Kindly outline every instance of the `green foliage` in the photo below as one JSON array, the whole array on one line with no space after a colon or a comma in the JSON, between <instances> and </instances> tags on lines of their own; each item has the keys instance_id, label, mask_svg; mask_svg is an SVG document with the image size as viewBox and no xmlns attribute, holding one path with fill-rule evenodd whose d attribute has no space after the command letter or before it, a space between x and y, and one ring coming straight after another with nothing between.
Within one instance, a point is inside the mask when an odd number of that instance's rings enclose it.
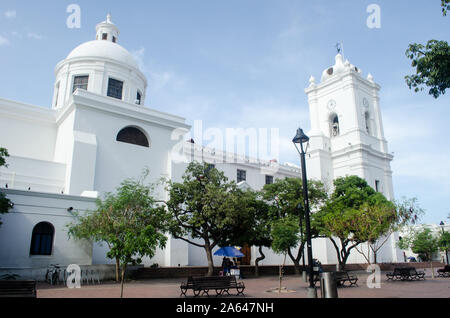
<instances>
[{"instance_id":1,"label":"green foliage","mask_svg":"<svg viewBox=\"0 0 450 318\"><path fill-rule=\"evenodd\" d=\"M441 232L438 239L438 245L440 250L445 252L449 250L450 248L450 232L444 231L445 232Z\"/></svg>"},{"instance_id":2,"label":"green foliage","mask_svg":"<svg viewBox=\"0 0 450 318\"><path fill-rule=\"evenodd\" d=\"M446 16L447 15L447 11L450 10L450 0L441 0L441 4L443 16Z\"/></svg>"},{"instance_id":3,"label":"green foliage","mask_svg":"<svg viewBox=\"0 0 450 318\"><path fill-rule=\"evenodd\" d=\"M298 245L300 239L299 234L299 230L298 219L292 215L288 217L277 220L272 223L271 235L272 239L272 249L275 253L282 254L287 254L289 249Z\"/></svg>"},{"instance_id":4,"label":"green foliage","mask_svg":"<svg viewBox=\"0 0 450 318\"><path fill-rule=\"evenodd\" d=\"M277 180L272 184L265 185L262 191L263 199L267 202L269 210L268 216L272 223L283 219L296 220L297 224L301 223L303 227L297 226L299 232L305 239L305 211L303 195L303 183L301 179L295 178L287 178ZM323 182L311 180L308 183L308 194L310 209L312 211L318 210L323 205L327 198L327 194ZM302 242L291 245L287 252L294 264L298 275L300 272L300 261L304 251L305 240ZM318 236L318 231L313 228L311 231L313 236ZM298 245L296 256L292 254L291 249L295 248Z\"/></svg>"},{"instance_id":5,"label":"green foliage","mask_svg":"<svg viewBox=\"0 0 450 318\"><path fill-rule=\"evenodd\" d=\"M334 190L330 198L319 212L314 215L313 219L313 223L322 236L330 237L335 236L346 241L355 231L356 222L354 222L354 218L363 211L369 206L373 206L387 201L382 195L369 186L365 180L356 176L337 178L334 182Z\"/></svg>"},{"instance_id":6,"label":"green foliage","mask_svg":"<svg viewBox=\"0 0 450 318\"><path fill-rule=\"evenodd\" d=\"M253 246L259 246L270 247L272 240L270 235L271 223L269 205L263 200L260 193L252 190L248 190L241 193L241 202L246 202L242 205L246 207L247 212L239 216L241 229L237 228L236 231L227 233L219 243L220 246L242 246L246 245Z\"/></svg>"},{"instance_id":7,"label":"green foliage","mask_svg":"<svg viewBox=\"0 0 450 318\"><path fill-rule=\"evenodd\" d=\"M8 153L7 149L3 148L0 147L0 167L5 166L7 167L6 162L6 158L9 157L9 153Z\"/></svg>"},{"instance_id":8,"label":"green foliage","mask_svg":"<svg viewBox=\"0 0 450 318\"><path fill-rule=\"evenodd\" d=\"M426 45L414 43L415 44L410 44L405 54L408 58L412 60L412 67L416 68L416 73L405 78L408 87L416 92L423 91L425 86L429 88L429 94L437 98L441 95L445 94L446 89L450 87L450 50L447 41L429 40ZM447 16L447 12L450 8L450 0L441 0L442 15Z\"/></svg>"},{"instance_id":9,"label":"green foliage","mask_svg":"<svg viewBox=\"0 0 450 318\"><path fill-rule=\"evenodd\" d=\"M262 192L264 200L270 203L271 211L272 218L280 218L290 216L304 216L305 210L303 196L303 187L302 180L297 178L287 178L283 179L278 179L272 184L265 185ZM325 202L327 195L323 183L319 181L309 180L308 183L308 193L310 209L312 211L316 210Z\"/></svg>"},{"instance_id":10,"label":"green foliage","mask_svg":"<svg viewBox=\"0 0 450 318\"><path fill-rule=\"evenodd\" d=\"M398 247L405 250L407 249L411 249L413 253L420 255L422 259L431 261L433 253L437 252L439 248L439 242L438 238L433 235L432 231L428 227L420 230L410 230L410 233L406 236L401 239L398 243Z\"/></svg>"},{"instance_id":11,"label":"green foliage","mask_svg":"<svg viewBox=\"0 0 450 318\"><path fill-rule=\"evenodd\" d=\"M445 41L429 40L425 46L424 45L415 43L410 45L406 52L407 57L412 60L412 65L416 70L416 74L404 77L409 88L417 92L424 90L424 86L429 87L429 94L437 98L441 95L445 95L446 89L450 87L450 49L448 43Z\"/></svg>"},{"instance_id":12,"label":"green foliage","mask_svg":"<svg viewBox=\"0 0 450 318\"><path fill-rule=\"evenodd\" d=\"M414 253L419 254L425 255L431 262L432 259L432 254L438 251L439 246L438 245L438 238L434 237L430 229L424 229L424 230L417 232L412 241L411 249Z\"/></svg>"},{"instance_id":13,"label":"green foliage","mask_svg":"<svg viewBox=\"0 0 450 318\"><path fill-rule=\"evenodd\" d=\"M11 201L7 198L6 197L4 193L0 192L0 214L5 214L9 212L13 205ZM0 148L0 167L4 166L7 167L6 160L7 157L9 157L9 154L6 148ZM0 220L0 225L1 227L2 223Z\"/></svg>"},{"instance_id":14,"label":"green foliage","mask_svg":"<svg viewBox=\"0 0 450 318\"><path fill-rule=\"evenodd\" d=\"M208 261L208 275L212 275L213 270L212 249L220 244L224 245L249 231L252 226L252 217L254 208L251 196L246 194L238 188L235 182L229 182L222 172L205 163L192 162L186 169L182 183L168 181L167 190L170 196L166 204L170 216L169 225L170 232L174 237L185 241L191 244L205 249ZM200 239L201 243L191 239Z\"/></svg>"},{"instance_id":15,"label":"green foliage","mask_svg":"<svg viewBox=\"0 0 450 318\"><path fill-rule=\"evenodd\" d=\"M158 205L152 196L153 188L143 184L146 174L142 180L130 179L123 181L115 193L107 193L103 200L97 200L97 209L82 216L78 216L77 223L69 225L69 236L78 239L85 239L100 242L106 242L110 249L106 257L116 260L118 274L118 267L122 267L122 285L124 272L128 264L141 264L143 256L153 257L157 248L164 248L166 243L165 229L164 225L167 218L164 207Z\"/></svg>"},{"instance_id":16,"label":"green foliage","mask_svg":"<svg viewBox=\"0 0 450 318\"><path fill-rule=\"evenodd\" d=\"M372 245L383 235L388 234L393 225L396 221L397 217L395 205L386 199L382 194L377 192L367 184L365 180L356 176L349 176L336 179L334 182L334 191L322 209L317 213L313 215L312 222L314 228L318 230L320 235L326 237L330 238L336 250L338 256L339 264L345 266L347 260L352 250L362 243L367 242ZM340 240L340 245L335 242L335 238Z\"/></svg>"},{"instance_id":17,"label":"green foliage","mask_svg":"<svg viewBox=\"0 0 450 318\"><path fill-rule=\"evenodd\" d=\"M351 221L351 227L353 230L353 241L366 242L374 245L380 237L389 233L392 228L392 226L396 221L397 214L396 213L395 205L389 201L385 200L381 200L377 203L372 205L368 203L363 204L360 208L352 213L354 217Z\"/></svg>"}]
</instances>

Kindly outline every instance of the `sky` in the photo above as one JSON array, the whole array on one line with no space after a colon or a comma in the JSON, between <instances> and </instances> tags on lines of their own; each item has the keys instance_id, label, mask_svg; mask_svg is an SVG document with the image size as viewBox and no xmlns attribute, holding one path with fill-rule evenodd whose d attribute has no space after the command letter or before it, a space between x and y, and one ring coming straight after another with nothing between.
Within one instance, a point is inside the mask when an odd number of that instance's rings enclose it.
<instances>
[{"instance_id":1,"label":"sky","mask_svg":"<svg viewBox=\"0 0 450 318\"><path fill-rule=\"evenodd\" d=\"M310 129L308 100L304 91L312 74L318 80L323 70L333 65L337 42L343 42L345 58L362 70L364 77L370 72L381 87L380 100L386 139L395 157L392 163L394 192L397 199L415 197L426 213L422 223L448 222L450 191L450 92L436 100L425 92L415 93L407 87L404 77L414 72L404 53L410 43L425 43L431 39L449 41L450 18L441 15L440 1L380 0L305 1L301 0L198 0L60 1L1 0L0 5L0 97L50 108L53 95L55 65L81 43L95 39L95 24L105 20L108 12L121 31L119 42L135 56L149 83L146 106L151 108L185 117L190 125L202 120L203 129L250 128L279 128L280 142L279 161L298 163L298 155L290 141L299 127ZM69 28L67 7L73 3L80 7L80 28ZM380 28L369 28L367 21L373 12L366 9L374 3L380 8Z\"/></svg>"}]
</instances>

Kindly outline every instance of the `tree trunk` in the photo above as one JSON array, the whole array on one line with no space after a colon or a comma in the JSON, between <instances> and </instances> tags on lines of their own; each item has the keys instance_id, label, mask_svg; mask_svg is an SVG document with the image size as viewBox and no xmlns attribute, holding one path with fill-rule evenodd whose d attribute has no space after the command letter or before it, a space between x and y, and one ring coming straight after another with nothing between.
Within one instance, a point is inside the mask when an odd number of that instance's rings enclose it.
<instances>
[{"instance_id":1,"label":"tree trunk","mask_svg":"<svg viewBox=\"0 0 450 318\"><path fill-rule=\"evenodd\" d=\"M300 265L300 261L301 257L294 258L290 250L289 251L288 253L290 257L294 264L295 274L296 276L300 276L301 274Z\"/></svg>"},{"instance_id":2,"label":"tree trunk","mask_svg":"<svg viewBox=\"0 0 450 318\"><path fill-rule=\"evenodd\" d=\"M356 243L348 248L347 247L350 242L345 242L341 240L342 250L341 249L342 257L341 265L344 272L346 264L346 263L351 253L351 251L352 249L357 247L360 243Z\"/></svg>"},{"instance_id":3,"label":"tree trunk","mask_svg":"<svg viewBox=\"0 0 450 318\"><path fill-rule=\"evenodd\" d=\"M128 264L124 264L122 268L121 277L121 297L119 298L123 298L123 294L124 282L124 277L127 265Z\"/></svg>"},{"instance_id":4,"label":"tree trunk","mask_svg":"<svg viewBox=\"0 0 450 318\"><path fill-rule=\"evenodd\" d=\"M300 276L301 276L300 263L301 258L304 257L304 252L305 242L302 242L299 248L296 259L292 254L290 249L288 250L288 254L292 261L293 261L295 270L295 275Z\"/></svg>"},{"instance_id":5,"label":"tree trunk","mask_svg":"<svg viewBox=\"0 0 450 318\"><path fill-rule=\"evenodd\" d=\"M283 265L280 266L279 279L279 291L277 292L281 293L282 284L283 270L285 265L286 259L287 254L285 252L284 258Z\"/></svg>"},{"instance_id":6,"label":"tree trunk","mask_svg":"<svg viewBox=\"0 0 450 318\"><path fill-rule=\"evenodd\" d=\"M259 252L261 256L257 258L256 257L255 264L255 277L259 277L259 262L265 259L265 255L263 253L263 249L262 251L263 247L261 245L259 248Z\"/></svg>"},{"instance_id":7,"label":"tree trunk","mask_svg":"<svg viewBox=\"0 0 450 318\"><path fill-rule=\"evenodd\" d=\"M338 272L339 271L343 270L342 265L341 255L340 250L336 242L333 238L330 237L329 239L330 239L333 245L334 246L337 253L338 263L339 268Z\"/></svg>"},{"instance_id":8,"label":"tree trunk","mask_svg":"<svg viewBox=\"0 0 450 318\"><path fill-rule=\"evenodd\" d=\"M120 267L120 259L118 258L114 259L116 260L116 268L115 273L116 279L116 283L119 283L120 281L120 273L119 275Z\"/></svg>"},{"instance_id":9,"label":"tree trunk","mask_svg":"<svg viewBox=\"0 0 450 318\"><path fill-rule=\"evenodd\" d=\"M433 253L430 253L430 256L429 256L431 268L432 278L432 279L436 278L434 276L433 261Z\"/></svg>"},{"instance_id":10,"label":"tree trunk","mask_svg":"<svg viewBox=\"0 0 450 318\"><path fill-rule=\"evenodd\" d=\"M205 249L207 257L208 265L208 271L206 276L209 277L213 276L214 269L214 265L212 251L210 245L210 244L206 239L205 241Z\"/></svg>"}]
</instances>

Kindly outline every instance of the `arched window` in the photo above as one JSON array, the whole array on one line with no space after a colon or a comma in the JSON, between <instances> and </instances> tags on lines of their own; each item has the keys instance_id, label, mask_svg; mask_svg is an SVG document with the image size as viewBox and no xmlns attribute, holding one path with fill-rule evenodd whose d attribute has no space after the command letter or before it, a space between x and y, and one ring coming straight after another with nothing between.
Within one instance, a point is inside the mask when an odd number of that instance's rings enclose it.
<instances>
[{"instance_id":1,"label":"arched window","mask_svg":"<svg viewBox=\"0 0 450 318\"><path fill-rule=\"evenodd\" d=\"M340 132L339 119L337 114L332 114L330 117L330 125L331 137L335 137L339 136Z\"/></svg>"},{"instance_id":2,"label":"arched window","mask_svg":"<svg viewBox=\"0 0 450 318\"><path fill-rule=\"evenodd\" d=\"M365 112L365 128L367 133L369 134L371 133L370 126L370 116L369 112Z\"/></svg>"},{"instance_id":3,"label":"arched window","mask_svg":"<svg viewBox=\"0 0 450 318\"><path fill-rule=\"evenodd\" d=\"M131 144L145 147L149 148L150 145L148 139L144 133L139 129L134 127L127 127L123 129L122 129L117 136L117 141Z\"/></svg>"},{"instance_id":4,"label":"arched window","mask_svg":"<svg viewBox=\"0 0 450 318\"><path fill-rule=\"evenodd\" d=\"M44 255L48 256L52 254L53 243L54 233L54 229L53 225L47 222L42 222L38 224L33 228L31 244L30 255Z\"/></svg>"}]
</instances>

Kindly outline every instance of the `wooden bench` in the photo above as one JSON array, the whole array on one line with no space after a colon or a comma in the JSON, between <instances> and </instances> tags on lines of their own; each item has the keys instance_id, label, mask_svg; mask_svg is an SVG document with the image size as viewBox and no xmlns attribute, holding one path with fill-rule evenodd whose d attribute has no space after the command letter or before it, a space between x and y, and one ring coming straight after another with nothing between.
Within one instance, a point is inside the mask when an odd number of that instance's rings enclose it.
<instances>
[{"instance_id":1,"label":"wooden bench","mask_svg":"<svg viewBox=\"0 0 450 318\"><path fill-rule=\"evenodd\" d=\"M348 287L357 286L358 277L355 275L351 275L347 272L345 271L335 272L335 277L336 283L338 287L346 287L346 283L350 284L348 286Z\"/></svg>"},{"instance_id":2,"label":"wooden bench","mask_svg":"<svg viewBox=\"0 0 450 318\"><path fill-rule=\"evenodd\" d=\"M22 281L8 280L0 281L0 298L36 298L36 281Z\"/></svg>"},{"instance_id":3,"label":"wooden bench","mask_svg":"<svg viewBox=\"0 0 450 318\"><path fill-rule=\"evenodd\" d=\"M438 277L450 277L450 265L446 265L444 268L440 269L438 269Z\"/></svg>"},{"instance_id":4,"label":"wooden bench","mask_svg":"<svg viewBox=\"0 0 450 318\"><path fill-rule=\"evenodd\" d=\"M425 274L422 270L418 272L415 268L409 267L405 267L407 268L396 268L395 267L394 272L390 272L386 274L388 280L396 281L399 280L404 281L421 280L425 280Z\"/></svg>"},{"instance_id":5,"label":"wooden bench","mask_svg":"<svg viewBox=\"0 0 450 318\"><path fill-rule=\"evenodd\" d=\"M349 283L348 287L357 286L358 277L354 275L350 275L348 272L342 271L340 272L335 272L335 280L338 288L339 287L347 287L345 283ZM319 281L319 285L321 281L321 276L319 272L314 272L314 285L315 287Z\"/></svg>"},{"instance_id":6,"label":"wooden bench","mask_svg":"<svg viewBox=\"0 0 450 318\"><path fill-rule=\"evenodd\" d=\"M227 276L223 277L189 277L187 282L180 284L181 293L180 297L185 296L188 290L192 290L196 298L201 294L209 296L209 290L215 290L217 298L225 293L230 295L229 290L232 289L236 289L238 295L244 295L245 285L240 282L238 283L235 276Z\"/></svg>"}]
</instances>

